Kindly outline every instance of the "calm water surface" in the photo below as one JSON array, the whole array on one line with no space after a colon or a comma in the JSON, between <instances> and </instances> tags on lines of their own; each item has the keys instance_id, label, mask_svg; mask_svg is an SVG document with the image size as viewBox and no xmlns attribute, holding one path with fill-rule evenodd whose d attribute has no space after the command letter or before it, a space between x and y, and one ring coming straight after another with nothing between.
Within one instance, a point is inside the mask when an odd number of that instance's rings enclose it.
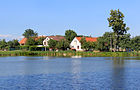
<instances>
[{"instance_id":1,"label":"calm water surface","mask_svg":"<svg viewBox=\"0 0 140 90\"><path fill-rule=\"evenodd\" d=\"M128 57L122 58L116 57L118 58L106 57L93 57L73 58L65 58L45 57L0 57L0 90L140 90L140 58L138 57Z\"/></svg>"}]
</instances>

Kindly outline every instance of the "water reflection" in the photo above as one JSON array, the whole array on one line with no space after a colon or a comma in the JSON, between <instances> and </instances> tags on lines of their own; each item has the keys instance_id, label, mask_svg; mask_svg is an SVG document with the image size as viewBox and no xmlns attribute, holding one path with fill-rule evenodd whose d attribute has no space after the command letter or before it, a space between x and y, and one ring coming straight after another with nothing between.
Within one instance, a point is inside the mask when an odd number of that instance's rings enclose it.
<instances>
[{"instance_id":1,"label":"water reflection","mask_svg":"<svg viewBox=\"0 0 140 90\"><path fill-rule=\"evenodd\" d=\"M81 65L81 60L77 59L73 59L72 62L72 71L73 75L72 80L73 78L73 83L74 85L73 86L74 90L80 90L80 85L79 81L80 83L80 79ZM79 84L78 85L78 83L79 83ZM75 84L76 84L76 85L75 86Z\"/></svg>"},{"instance_id":2,"label":"water reflection","mask_svg":"<svg viewBox=\"0 0 140 90\"><path fill-rule=\"evenodd\" d=\"M125 72L125 63L123 58L118 57L114 57L112 58L113 62L113 66L112 70L113 68L112 73L112 86L113 90L118 89L122 89L124 87L125 81L125 74L124 76Z\"/></svg>"},{"instance_id":3,"label":"water reflection","mask_svg":"<svg viewBox=\"0 0 140 90\"><path fill-rule=\"evenodd\" d=\"M8 88L8 90L59 90L103 90L134 90L139 90L140 86L140 71L139 73L140 67L140 61L132 59L128 60L129 58L124 58L96 57L75 58L64 58L44 57L9 57L7 58L4 57L0 58L0 90L7 90L5 89L1 89L1 87Z\"/></svg>"}]
</instances>

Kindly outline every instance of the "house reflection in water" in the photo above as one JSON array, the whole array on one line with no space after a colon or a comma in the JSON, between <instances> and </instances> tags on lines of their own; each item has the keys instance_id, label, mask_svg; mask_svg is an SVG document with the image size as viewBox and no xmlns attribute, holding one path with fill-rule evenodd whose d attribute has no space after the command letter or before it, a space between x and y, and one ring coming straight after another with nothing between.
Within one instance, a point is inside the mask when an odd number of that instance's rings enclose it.
<instances>
[{"instance_id":1,"label":"house reflection in water","mask_svg":"<svg viewBox=\"0 0 140 90\"><path fill-rule=\"evenodd\" d=\"M82 78L80 77L80 72L81 72L81 60L80 59L74 59L72 60L72 66L71 67L72 68L72 74L73 74L72 80L73 80L72 83L73 83L73 88L74 88L74 90L80 90L80 83L79 82L80 82L80 78ZM78 83L79 83L79 84Z\"/></svg>"}]
</instances>

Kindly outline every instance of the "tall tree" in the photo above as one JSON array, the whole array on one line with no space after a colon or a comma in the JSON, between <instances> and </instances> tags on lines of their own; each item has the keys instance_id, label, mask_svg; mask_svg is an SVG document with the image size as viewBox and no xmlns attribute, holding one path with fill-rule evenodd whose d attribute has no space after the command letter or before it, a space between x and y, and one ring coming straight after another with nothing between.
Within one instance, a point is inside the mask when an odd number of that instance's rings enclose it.
<instances>
[{"instance_id":1,"label":"tall tree","mask_svg":"<svg viewBox=\"0 0 140 90\"><path fill-rule=\"evenodd\" d=\"M116 51L118 43L119 39L118 41L120 35L122 35L126 34L129 29L129 27L126 27L126 23L124 23L124 14L121 12L120 12L119 8L118 10L111 10L110 17L108 18L109 26L110 27L112 27L114 33L115 41L114 39L115 43L114 41L115 52Z\"/></svg>"},{"instance_id":2,"label":"tall tree","mask_svg":"<svg viewBox=\"0 0 140 90\"><path fill-rule=\"evenodd\" d=\"M65 35L66 40L70 42L69 43L77 36L76 32L72 30L66 30Z\"/></svg>"},{"instance_id":3,"label":"tall tree","mask_svg":"<svg viewBox=\"0 0 140 90\"><path fill-rule=\"evenodd\" d=\"M38 36L38 33L37 32L33 32L35 31L31 29L26 29L24 33L22 35L26 38L33 37L36 36L34 37Z\"/></svg>"}]
</instances>

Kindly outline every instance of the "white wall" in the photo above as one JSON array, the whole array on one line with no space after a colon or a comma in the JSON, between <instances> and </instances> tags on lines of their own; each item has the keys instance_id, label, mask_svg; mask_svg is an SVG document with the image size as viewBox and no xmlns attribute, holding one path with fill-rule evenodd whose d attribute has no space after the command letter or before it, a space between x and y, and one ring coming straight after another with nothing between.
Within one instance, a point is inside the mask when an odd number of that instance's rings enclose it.
<instances>
[{"instance_id":1,"label":"white wall","mask_svg":"<svg viewBox=\"0 0 140 90\"><path fill-rule=\"evenodd\" d=\"M44 47L45 46L48 46L48 41L51 39L47 37L46 38L43 42Z\"/></svg>"},{"instance_id":2,"label":"white wall","mask_svg":"<svg viewBox=\"0 0 140 90\"><path fill-rule=\"evenodd\" d=\"M81 43L78 41L76 37L75 37L70 44L70 48L75 48L77 52L78 51L82 51L81 47ZM79 50L78 48L79 45Z\"/></svg>"}]
</instances>

